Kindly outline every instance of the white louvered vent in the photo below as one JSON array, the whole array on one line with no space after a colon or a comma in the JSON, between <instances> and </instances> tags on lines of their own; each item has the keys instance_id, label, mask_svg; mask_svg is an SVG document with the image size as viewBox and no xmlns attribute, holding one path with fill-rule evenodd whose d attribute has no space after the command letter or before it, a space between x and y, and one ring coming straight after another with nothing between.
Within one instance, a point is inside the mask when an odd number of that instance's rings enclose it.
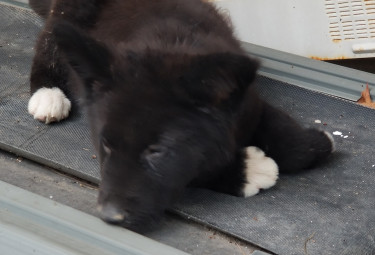
<instances>
[{"instance_id":1,"label":"white louvered vent","mask_svg":"<svg viewBox=\"0 0 375 255\"><path fill-rule=\"evenodd\" d=\"M328 15L330 23L329 24L329 31L333 41L338 41L345 40L366 39L375 38L375 0L326 0L325 3L326 14Z\"/></svg>"}]
</instances>

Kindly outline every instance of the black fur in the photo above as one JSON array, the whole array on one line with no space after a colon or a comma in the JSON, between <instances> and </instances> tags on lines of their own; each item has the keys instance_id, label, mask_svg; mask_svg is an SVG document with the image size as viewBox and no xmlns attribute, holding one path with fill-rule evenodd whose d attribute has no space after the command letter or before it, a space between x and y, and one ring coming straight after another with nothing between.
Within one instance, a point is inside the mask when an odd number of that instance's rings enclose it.
<instances>
[{"instance_id":1,"label":"black fur","mask_svg":"<svg viewBox=\"0 0 375 255\"><path fill-rule=\"evenodd\" d=\"M40 6L30 1L36 12L46 19L46 25L38 40L31 75L31 93L42 87L59 87L72 98L71 93L84 98L87 107L94 144L100 155L102 181L100 186L99 203L103 220L137 230L160 215L174 201L187 185L199 186L240 196L245 183L244 162L245 156L243 148L256 145L277 161L281 172L295 172L311 166L327 157L333 149L331 142L323 132L311 129L304 129L283 112L272 107L258 97L251 86L259 63L246 55L235 38L230 27L211 5L197 0L122 0L104 0L50 1L44 0ZM117 218L120 213L125 219Z\"/></svg>"}]
</instances>

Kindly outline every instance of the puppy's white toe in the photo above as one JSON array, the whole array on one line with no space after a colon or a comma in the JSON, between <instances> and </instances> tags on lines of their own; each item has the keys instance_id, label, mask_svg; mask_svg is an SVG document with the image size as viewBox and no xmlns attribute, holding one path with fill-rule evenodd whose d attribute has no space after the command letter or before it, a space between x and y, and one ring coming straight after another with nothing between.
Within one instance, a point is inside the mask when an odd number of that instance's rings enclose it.
<instances>
[{"instance_id":1,"label":"puppy's white toe","mask_svg":"<svg viewBox=\"0 0 375 255\"><path fill-rule=\"evenodd\" d=\"M246 179L247 183L244 185L243 192L244 197L252 196L258 193L260 189L267 189L275 185L278 178L278 167L275 161L271 157L266 157L263 151L256 147L253 146L245 148L246 155L245 166L245 170Z\"/></svg>"},{"instance_id":2,"label":"puppy's white toe","mask_svg":"<svg viewBox=\"0 0 375 255\"><path fill-rule=\"evenodd\" d=\"M42 88L35 92L30 99L28 105L28 112L36 119L47 124L53 122L59 121L67 117L68 117L71 107L71 103L69 99L65 95L63 91L56 87L52 88Z\"/></svg>"}]
</instances>

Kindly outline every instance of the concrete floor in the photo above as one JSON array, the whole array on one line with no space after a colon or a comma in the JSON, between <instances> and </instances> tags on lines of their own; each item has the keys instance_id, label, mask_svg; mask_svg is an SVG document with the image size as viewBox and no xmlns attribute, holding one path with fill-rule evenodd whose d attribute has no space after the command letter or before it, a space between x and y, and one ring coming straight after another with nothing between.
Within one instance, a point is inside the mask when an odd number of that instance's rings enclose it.
<instances>
[{"instance_id":1,"label":"concrete floor","mask_svg":"<svg viewBox=\"0 0 375 255\"><path fill-rule=\"evenodd\" d=\"M95 209L96 205L97 187L93 185L43 166L9 153L0 150L0 180L56 201L92 215L96 215ZM177 216L168 213L159 227L153 232L145 235L155 240L192 254L201 255L237 255L252 254L257 248L251 245L195 223L183 219Z\"/></svg>"}]
</instances>

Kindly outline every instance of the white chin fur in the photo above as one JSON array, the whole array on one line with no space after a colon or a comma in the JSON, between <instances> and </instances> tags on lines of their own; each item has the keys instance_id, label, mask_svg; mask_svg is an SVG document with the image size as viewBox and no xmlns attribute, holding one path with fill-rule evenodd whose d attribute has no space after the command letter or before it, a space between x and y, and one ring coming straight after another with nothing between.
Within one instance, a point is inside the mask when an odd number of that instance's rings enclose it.
<instances>
[{"instance_id":1,"label":"white chin fur","mask_svg":"<svg viewBox=\"0 0 375 255\"><path fill-rule=\"evenodd\" d=\"M71 102L59 88L55 87L53 88L42 88L35 92L30 99L28 105L28 112L36 119L47 124L53 122L59 121L67 117L68 117L71 107Z\"/></svg>"},{"instance_id":2,"label":"white chin fur","mask_svg":"<svg viewBox=\"0 0 375 255\"><path fill-rule=\"evenodd\" d=\"M255 195L259 192L260 189L267 189L275 185L278 178L278 167L275 161L271 157L266 157L263 151L256 147L246 147L245 150L247 158L245 161L245 167L246 183L243 189L243 193L244 197L247 197Z\"/></svg>"}]
</instances>

